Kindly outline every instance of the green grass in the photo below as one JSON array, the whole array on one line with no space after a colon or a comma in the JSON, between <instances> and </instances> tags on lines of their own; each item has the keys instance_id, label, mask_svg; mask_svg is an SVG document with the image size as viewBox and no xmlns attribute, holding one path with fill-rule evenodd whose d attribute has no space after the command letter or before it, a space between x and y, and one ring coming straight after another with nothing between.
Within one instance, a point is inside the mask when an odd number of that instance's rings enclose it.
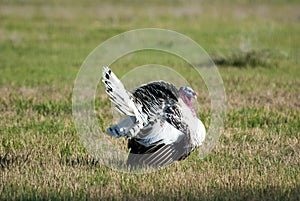
<instances>
[{"instance_id":1,"label":"green grass","mask_svg":"<svg viewBox=\"0 0 300 201\"><path fill-rule=\"evenodd\" d=\"M229 1L202 1L198 3L192 0L187 3L183 1L146 1L144 6L137 1L72 1L12 1L0 1L0 183L0 200L59 200L64 199L121 200L125 199L136 200L146 199L155 200L299 200L300 190L300 119L299 38L300 32L300 2L278 0L270 2L246 1L239 0ZM218 144L207 158L200 159L196 151L184 161L175 163L161 170L147 174L130 174L117 172L102 165L85 150L76 132L72 117L72 89L80 66L89 53L98 45L107 39L128 30L146 27L154 27L171 29L187 35L200 44L212 57L216 63L223 79L227 97L227 113L224 131ZM133 67L151 63L156 63L172 67L182 74L190 83L202 86L199 92L200 108L199 114L207 127L210 119L210 103L204 83L195 81L195 72L189 69L187 64L174 56L152 51L142 51L122 58L114 63L112 67L120 77ZM110 105L107 99L103 100L101 86L98 91L96 103L97 115L103 129L110 124Z\"/></svg>"}]
</instances>

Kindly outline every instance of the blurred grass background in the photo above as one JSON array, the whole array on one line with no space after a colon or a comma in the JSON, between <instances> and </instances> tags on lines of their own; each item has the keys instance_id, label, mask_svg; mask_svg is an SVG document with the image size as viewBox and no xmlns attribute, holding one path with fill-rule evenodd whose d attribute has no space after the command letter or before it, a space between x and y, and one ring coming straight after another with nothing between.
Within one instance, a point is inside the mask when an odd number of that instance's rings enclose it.
<instances>
[{"instance_id":1,"label":"blurred grass background","mask_svg":"<svg viewBox=\"0 0 300 201\"><path fill-rule=\"evenodd\" d=\"M268 1L243 0L210 1L184 0L164 1L97 1L93 0L77 1L0 0L0 135L0 199L7 200L109 199L114 200L130 199L135 200L145 199L172 200L299 200L300 190L299 162L300 104L299 54L300 40L300 2L295 0L287 1L280 0ZM195 151L188 159L151 174L137 175L116 172L100 164L91 157L82 146L73 124L71 110L71 102L72 90L76 75L83 61L94 48L107 39L128 30L148 27L172 29L190 37L201 45L211 56L217 65L223 79L227 95L228 112L224 131L219 144L207 158L201 161ZM180 69L184 63L178 59L150 51L146 51L125 57L114 64L113 68L118 69L119 77L135 66L150 63L156 63ZM208 127L210 103L205 91L199 93L201 102L199 115ZM101 114L98 119L108 125L108 114ZM98 107L108 107L109 102L99 98ZM183 75L192 81L195 74L187 71Z\"/></svg>"}]
</instances>

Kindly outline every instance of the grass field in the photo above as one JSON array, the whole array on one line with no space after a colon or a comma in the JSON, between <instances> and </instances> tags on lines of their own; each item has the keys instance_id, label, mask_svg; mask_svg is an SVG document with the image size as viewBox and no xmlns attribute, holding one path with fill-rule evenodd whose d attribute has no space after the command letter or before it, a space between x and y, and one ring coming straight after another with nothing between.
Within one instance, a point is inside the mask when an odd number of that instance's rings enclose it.
<instances>
[{"instance_id":1,"label":"grass field","mask_svg":"<svg viewBox=\"0 0 300 201\"><path fill-rule=\"evenodd\" d=\"M0 183L0 200L59 200L63 199L124 200L275 200L300 200L300 69L299 65L300 49L300 1L275 0L271 2L232 0L234 1L166 1L162 4L159 0L149 1L102 1L68 1L8 0L0 0ZM72 91L77 72L87 55L99 44L109 38L128 30L148 27L171 29L187 35L200 44L212 57L217 65L224 82L227 98L227 113L224 131L218 144L207 158L200 159L196 152L183 161L175 163L159 171L147 174L136 174L120 173L100 164L88 154L79 139L74 126L72 116ZM136 66L151 63L156 63L180 69L185 64L177 58L149 51L134 54L121 59L112 66L120 76ZM200 93L200 115L207 127L209 123L210 100L204 97L207 93L204 86ZM192 83L195 74L184 70L181 74ZM101 114L100 121L104 121L105 126L110 125L108 114ZM109 102L96 102L98 108Z\"/></svg>"}]
</instances>

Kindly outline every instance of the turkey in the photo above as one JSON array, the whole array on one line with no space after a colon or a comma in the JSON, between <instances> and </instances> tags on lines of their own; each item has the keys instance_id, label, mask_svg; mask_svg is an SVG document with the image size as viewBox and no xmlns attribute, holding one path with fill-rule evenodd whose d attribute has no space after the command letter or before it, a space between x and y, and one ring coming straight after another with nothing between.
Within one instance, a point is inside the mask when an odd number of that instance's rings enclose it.
<instances>
[{"instance_id":1,"label":"turkey","mask_svg":"<svg viewBox=\"0 0 300 201\"><path fill-rule=\"evenodd\" d=\"M127 146L130 151L127 161L129 167L145 166L154 167L161 167L186 158L189 154L203 143L206 133L204 125L197 117L194 109L192 105L192 99L196 97L197 93L189 87L185 86L178 89L172 84L162 81L155 81L142 85L130 92L125 89L122 83L111 70L109 67L103 67L103 83L105 84L106 92L111 100L114 104L117 111L126 116L126 117L117 124L112 126L107 129L108 134L116 138L123 137L128 140Z\"/></svg>"}]
</instances>

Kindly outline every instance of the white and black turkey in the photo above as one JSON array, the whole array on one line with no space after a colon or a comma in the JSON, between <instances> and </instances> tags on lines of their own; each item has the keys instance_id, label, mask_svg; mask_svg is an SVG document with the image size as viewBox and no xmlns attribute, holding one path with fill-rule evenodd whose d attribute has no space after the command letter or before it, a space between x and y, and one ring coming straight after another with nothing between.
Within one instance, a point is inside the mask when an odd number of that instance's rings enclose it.
<instances>
[{"instance_id":1,"label":"white and black turkey","mask_svg":"<svg viewBox=\"0 0 300 201\"><path fill-rule=\"evenodd\" d=\"M192 151L203 143L206 133L204 125L197 117L192 105L192 98L196 98L196 93L189 87L182 87L178 90L174 85L163 81L154 81L143 85L130 92L125 89L122 83L108 67L103 67L103 82L106 88L106 92L109 96L111 101L115 104L115 108L122 114L127 116L119 123L108 128L107 131L109 135L117 138L124 137L128 140L128 148L130 152L126 163L131 166L141 166L160 167L171 163L177 160L185 159Z\"/></svg>"}]
</instances>

